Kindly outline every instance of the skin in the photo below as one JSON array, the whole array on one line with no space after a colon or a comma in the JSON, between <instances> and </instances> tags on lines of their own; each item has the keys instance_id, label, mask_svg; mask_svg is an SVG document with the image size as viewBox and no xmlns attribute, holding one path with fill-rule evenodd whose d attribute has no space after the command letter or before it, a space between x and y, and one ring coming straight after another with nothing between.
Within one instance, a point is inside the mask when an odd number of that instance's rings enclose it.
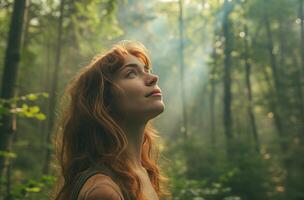
<instances>
[{"instance_id":1,"label":"skin","mask_svg":"<svg viewBox=\"0 0 304 200\"><path fill-rule=\"evenodd\" d=\"M163 112L165 107L162 96L146 96L155 89L159 89L157 84L158 80L158 76L153 74L147 69L142 61L133 55L128 54L125 57L124 65L115 76L114 83L122 89L123 94L118 96L114 99L114 104L113 108L115 117L117 122L126 134L128 140L127 153L131 159L132 166L141 179L143 186L144 193L152 199L158 199L149 179L148 175L141 163L141 148L143 141L143 136L145 127L148 121L154 118Z\"/></svg>"}]
</instances>

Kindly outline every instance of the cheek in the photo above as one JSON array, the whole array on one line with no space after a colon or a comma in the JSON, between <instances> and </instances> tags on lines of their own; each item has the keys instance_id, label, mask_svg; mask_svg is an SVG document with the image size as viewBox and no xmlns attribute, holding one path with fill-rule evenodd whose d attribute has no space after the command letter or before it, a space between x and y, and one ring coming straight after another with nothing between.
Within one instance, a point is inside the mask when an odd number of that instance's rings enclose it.
<instances>
[{"instance_id":1,"label":"cheek","mask_svg":"<svg viewBox=\"0 0 304 200\"><path fill-rule=\"evenodd\" d=\"M145 100L142 94L143 93L135 89L133 90L130 88L127 89L129 90L125 90L125 94L121 99L127 107L128 106L139 106L139 104L140 104Z\"/></svg>"},{"instance_id":2,"label":"cheek","mask_svg":"<svg viewBox=\"0 0 304 200\"><path fill-rule=\"evenodd\" d=\"M123 98L127 100L135 100L144 97L144 90L142 85L143 85L141 81L139 80L136 80L132 81L124 82L120 87L122 90L123 94Z\"/></svg>"},{"instance_id":3,"label":"cheek","mask_svg":"<svg viewBox=\"0 0 304 200\"><path fill-rule=\"evenodd\" d=\"M142 93L143 93L139 88L127 87L129 88L121 87L121 91L116 91L114 96L113 101L114 107L115 107L119 110L124 112L129 109L133 109L137 107L145 101L144 97Z\"/></svg>"},{"instance_id":4,"label":"cheek","mask_svg":"<svg viewBox=\"0 0 304 200\"><path fill-rule=\"evenodd\" d=\"M145 95L148 91L145 87L143 80L139 79L134 79L130 80L124 80L116 82L116 86L119 88L112 88L116 90L114 91L115 95L115 101L114 99L115 104L114 106L115 110L119 111L120 112L129 112L133 110L138 110L142 108L147 102Z\"/></svg>"}]
</instances>

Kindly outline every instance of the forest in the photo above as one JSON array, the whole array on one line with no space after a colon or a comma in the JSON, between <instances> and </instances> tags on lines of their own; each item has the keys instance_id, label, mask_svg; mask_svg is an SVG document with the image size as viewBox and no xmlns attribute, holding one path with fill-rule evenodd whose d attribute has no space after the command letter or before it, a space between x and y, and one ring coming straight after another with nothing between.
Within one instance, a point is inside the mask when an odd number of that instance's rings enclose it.
<instances>
[{"instance_id":1,"label":"forest","mask_svg":"<svg viewBox=\"0 0 304 200\"><path fill-rule=\"evenodd\" d=\"M123 40L139 41L147 47L152 61L153 72L159 76L158 84L164 93L165 112L152 121L160 134L159 144L161 155L159 162L169 180L170 190L173 200L304 200L304 15L304 0L109 0L0 0L0 166L0 200L38 200L49 199L57 177L53 140L59 105L65 86L78 70L86 66L95 55L108 49L117 42Z\"/></svg>"}]
</instances>

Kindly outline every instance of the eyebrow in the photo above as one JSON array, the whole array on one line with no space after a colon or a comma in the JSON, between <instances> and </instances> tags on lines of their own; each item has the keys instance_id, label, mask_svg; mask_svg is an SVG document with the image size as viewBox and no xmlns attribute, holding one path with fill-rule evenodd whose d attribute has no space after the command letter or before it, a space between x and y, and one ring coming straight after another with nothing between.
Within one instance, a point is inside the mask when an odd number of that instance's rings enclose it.
<instances>
[{"instance_id":1,"label":"eyebrow","mask_svg":"<svg viewBox=\"0 0 304 200\"><path fill-rule=\"evenodd\" d=\"M122 67L119 71L121 71L127 67L141 68L138 64L134 63L129 63L131 64L127 64ZM143 69L148 69L150 68L146 65L142 66L145 68Z\"/></svg>"}]
</instances>

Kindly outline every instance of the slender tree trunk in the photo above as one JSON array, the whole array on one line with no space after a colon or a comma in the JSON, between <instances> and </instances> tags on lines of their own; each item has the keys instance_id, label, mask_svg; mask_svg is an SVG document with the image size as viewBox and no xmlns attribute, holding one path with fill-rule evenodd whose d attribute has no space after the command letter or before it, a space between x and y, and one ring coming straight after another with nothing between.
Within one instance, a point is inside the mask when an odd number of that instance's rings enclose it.
<instances>
[{"instance_id":1,"label":"slender tree trunk","mask_svg":"<svg viewBox=\"0 0 304 200\"><path fill-rule=\"evenodd\" d=\"M182 109L182 114L183 118L182 119L183 125L181 129L182 133L184 134L184 138L187 138L188 136L188 122L186 104L186 97L185 99L186 94L184 76L184 44L183 39L184 41L184 35L183 31L184 27L183 10L183 0L179 0L179 27L180 45L179 57L180 65L180 76L181 82L180 80L181 87L181 91Z\"/></svg>"},{"instance_id":2,"label":"slender tree trunk","mask_svg":"<svg viewBox=\"0 0 304 200\"><path fill-rule=\"evenodd\" d=\"M295 106L296 108L300 108L299 111L299 120L300 126L298 135L301 137L299 138L303 137L304 130L304 126L302 122L304 121L303 116L304 115L303 110L303 95L301 81L302 75L302 71L301 67L298 62L297 58L294 53L294 55L292 57L292 61L293 65L296 69L296 71L294 74L295 79L292 81L294 81L292 85L294 84L294 93L297 98L297 101Z\"/></svg>"},{"instance_id":3,"label":"slender tree trunk","mask_svg":"<svg viewBox=\"0 0 304 200\"><path fill-rule=\"evenodd\" d=\"M248 34L248 29L246 25L245 24L244 30L245 28L244 47L244 51L243 58L245 62L245 76L247 95L248 101L248 105L247 110L250 121L251 126L252 130L253 137L255 141L255 148L258 153L260 150L260 144L257 127L256 126L256 122L255 117L253 111L253 102L251 84L251 78L250 80L251 72L251 65L249 61L249 48L247 36Z\"/></svg>"},{"instance_id":4,"label":"slender tree trunk","mask_svg":"<svg viewBox=\"0 0 304 200\"><path fill-rule=\"evenodd\" d=\"M269 107L273 114L274 122L276 128L278 132L279 138L280 139L282 139L283 133L283 126L278 110L278 106L276 101L276 97L277 95L274 90L274 86L273 86L271 78L268 73L265 67L263 70L263 73L267 84L270 91L266 91L264 92L264 96L267 96L267 93L270 99L269 102ZM280 140L280 147L282 152L284 152L288 149L287 148L285 145L285 141ZM270 94L270 95L268 94L269 92Z\"/></svg>"},{"instance_id":5,"label":"slender tree trunk","mask_svg":"<svg viewBox=\"0 0 304 200\"><path fill-rule=\"evenodd\" d=\"M8 38L8 42L5 56L4 65L4 71L3 75L2 82L1 98L5 99L9 99L14 97L15 90L15 86L17 78L18 66L20 58L20 50L22 34L24 14L26 2L26 0L15 0L14 5L13 12L11 20ZM0 151L6 151L10 149L10 145L12 137L12 117L7 115L3 115L1 120L0 133ZM6 161L5 157L0 156L0 179L1 179L5 165ZM8 107L10 105L4 105Z\"/></svg>"},{"instance_id":6,"label":"slender tree trunk","mask_svg":"<svg viewBox=\"0 0 304 200\"><path fill-rule=\"evenodd\" d=\"M267 47L269 54L270 61L270 65L274 82L274 94L275 94L271 101L274 117L275 124L280 138L280 144L282 151L286 151L288 147L288 143L287 142L284 134L283 125L280 114L279 109L280 108L279 101L282 96L283 98L281 87L277 65L276 59L275 55L273 51L273 41L272 30L271 32L269 17L266 10L267 4L266 0L264 0L265 7L264 8L264 17L266 33L268 38L268 42Z\"/></svg>"},{"instance_id":7,"label":"slender tree trunk","mask_svg":"<svg viewBox=\"0 0 304 200\"><path fill-rule=\"evenodd\" d=\"M271 30L270 25L269 19L267 14L265 14L265 24L266 32L268 39L267 49L268 49L270 61L270 65L272 72L274 83L275 91L277 92L280 87L279 77L275 55L273 52L273 38Z\"/></svg>"},{"instance_id":8,"label":"slender tree trunk","mask_svg":"<svg viewBox=\"0 0 304 200\"><path fill-rule=\"evenodd\" d=\"M279 64L279 74L283 74L284 77L284 70L283 70L285 67L285 54L286 48L287 50L286 43L285 30L288 30L288 27L286 27L286 22L285 24L284 19L280 18L282 19L279 19L279 38L280 42L279 47L280 51Z\"/></svg>"},{"instance_id":9,"label":"slender tree trunk","mask_svg":"<svg viewBox=\"0 0 304 200\"><path fill-rule=\"evenodd\" d=\"M49 148L49 144L51 144L51 135L54 127L55 117L55 109L57 101L57 96L58 82L59 70L61 58L62 39L63 19L63 15L65 0L61 0L60 7L60 14L58 23L57 42L54 73L53 74L51 86L50 97L49 112L50 110L49 117L48 127L49 129L47 135L46 141L47 141L45 161L43 171L46 174L50 173L49 172L49 166L51 159L51 149Z\"/></svg>"},{"instance_id":10,"label":"slender tree trunk","mask_svg":"<svg viewBox=\"0 0 304 200\"><path fill-rule=\"evenodd\" d=\"M216 66L216 52L214 48L212 56L213 60L213 64L211 72L210 85L211 83L210 101L210 111L211 129L210 136L211 140L211 144L214 149L215 149L216 138L215 135L215 106L216 88L215 72Z\"/></svg>"},{"instance_id":11,"label":"slender tree trunk","mask_svg":"<svg viewBox=\"0 0 304 200\"><path fill-rule=\"evenodd\" d=\"M232 10L232 3L227 0L225 0L224 5L223 31L225 39L224 50L225 59L224 60L224 78L223 76L224 82L224 104L223 119L225 131L225 133L227 141L227 151L228 155L232 153L232 149L231 148L233 147L232 143L233 139L232 126L233 128L232 122L231 105L232 101L231 86L231 73L232 57L231 59L232 44L231 25L232 25L231 21L229 18L229 16Z\"/></svg>"},{"instance_id":12,"label":"slender tree trunk","mask_svg":"<svg viewBox=\"0 0 304 200\"><path fill-rule=\"evenodd\" d=\"M45 36L46 45L45 60L46 61L45 66L46 66L42 82L42 90L45 91L50 91L50 86L49 88L51 69L50 71L51 65L51 36L49 27L47 27L48 30ZM45 121L41 121L40 131L42 136L41 139L41 143L45 151L49 151L46 149L49 144L48 136L49 131L48 120L43 120ZM47 161L48 158L46 156L45 161L46 162L42 167L42 173L49 170L46 169ZM44 106L44 111L48 117L50 114L49 108L48 106ZM51 25L51 15L52 11L49 12L47 18L47 23ZM50 102L49 98L48 98L44 100L44 105L50 105ZM49 0L48 3L50 3Z\"/></svg>"},{"instance_id":13,"label":"slender tree trunk","mask_svg":"<svg viewBox=\"0 0 304 200\"><path fill-rule=\"evenodd\" d=\"M21 48L25 50L26 50L29 43L29 39L28 35L29 31L30 21L31 20L29 16L30 5L30 1L27 1L25 6L24 17L24 23L25 23L24 25L22 37L22 44Z\"/></svg>"},{"instance_id":14,"label":"slender tree trunk","mask_svg":"<svg viewBox=\"0 0 304 200\"><path fill-rule=\"evenodd\" d=\"M304 7L304 0L299 0L299 14L301 21L300 31L301 35L301 67L303 71L304 69L304 9L303 11Z\"/></svg>"},{"instance_id":15,"label":"slender tree trunk","mask_svg":"<svg viewBox=\"0 0 304 200\"><path fill-rule=\"evenodd\" d=\"M300 104L300 118L303 123L304 119L304 99L302 83L303 82L304 60L304 9L304 0L299 0L299 15L301 20L300 33L300 40L301 44L300 48L301 52L301 65L299 68L299 79L298 77L299 82L298 89L298 93ZM300 129L301 131L300 135L303 139L304 138L304 134L303 136L304 130L304 125L302 125ZM301 140L301 141L303 145L303 140Z\"/></svg>"}]
</instances>

